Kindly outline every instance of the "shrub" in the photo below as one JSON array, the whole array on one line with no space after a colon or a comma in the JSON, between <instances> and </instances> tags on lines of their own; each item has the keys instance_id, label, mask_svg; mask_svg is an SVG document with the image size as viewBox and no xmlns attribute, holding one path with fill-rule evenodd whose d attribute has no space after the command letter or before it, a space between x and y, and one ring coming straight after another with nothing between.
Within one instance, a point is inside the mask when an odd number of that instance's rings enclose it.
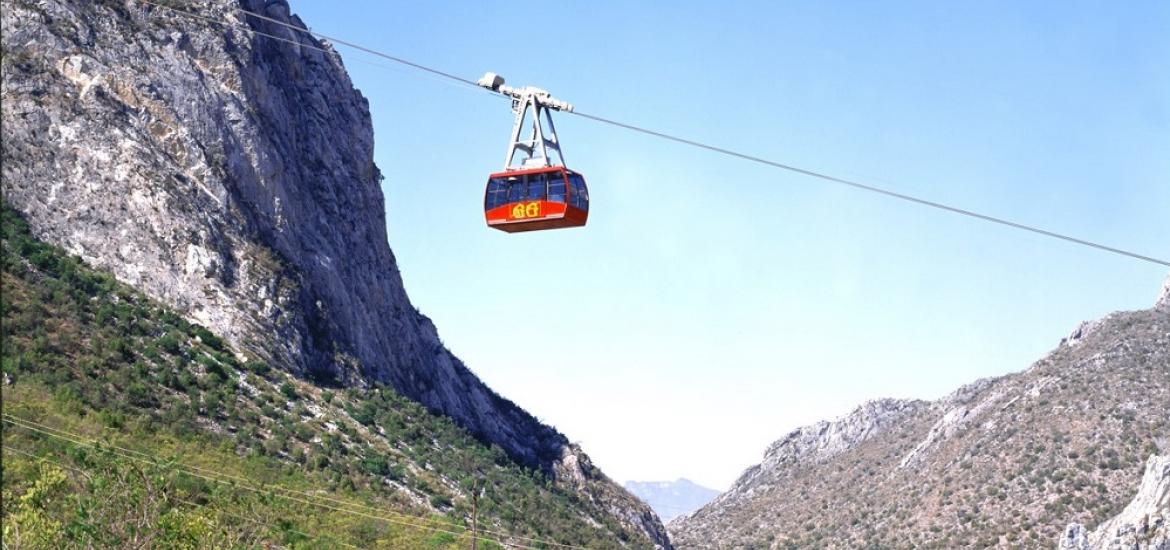
<instances>
[{"instance_id":1,"label":"shrub","mask_svg":"<svg viewBox=\"0 0 1170 550\"><path fill-rule=\"evenodd\" d=\"M170 332L156 340L156 345L161 349L172 355L178 354L180 350L180 343L179 338L174 332Z\"/></svg>"},{"instance_id":2,"label":"shrub","mask_svg":"<svg viewBox=\"0 0 1170 550\"><path fill-rule=\"evenodd\" d=\"M259 360L252 360L247 363L247 368L254 373L260 376L264 376L270 371L270 367L266 362Z\"/></svg>"},{"instance_id":3,"label":"shrub","mask_svg":"<svg viewBox=\"0 0 1170 550\"><path fill-rule=\"evenodd\" d=\"M295 388L290 382L286 382L281 385L280 390L283 395L290 400L295 400L298 396Z\"/></svg>"},{"instance_id":4,"label":"shrub","mask_svg":"<svg viewBox=\"0 0 1170 550\"><path fill-rule=\"evenodd\" d=\"M134 381L129 386L127 390L127 394L130 404L140 407L152 407L155 403L154 397L148 387L141 381Z\"/></svg>"},{"instance_id":5,"label":"shrub","mask_svg":"<svg viewBox=\"0 0 1170 550\"><path fill-rule=\"evenodd\" d=\"M432 506L436 508L449 508L452 504L452 500L448 495L439 493L431 496L429 501Z\"/></svg>"},{"instance_id":6,"label":"shrub","mask_svg":"<svg viewBox=\"0 0 1170 550\"><path fill-rule=\"evenodd\" d=\"M203 365L207 373L221 380L226 380L228 376L223 367L220 363L211 357L205 354L201 354L197 356L196 360L199 364Z\"/></svg>"},{"instance_id":7,"label":"shrub","mask_svg":"<svg viewBox=\"0 0 1170 550\"><path fill-rule=\"evenodd\" d=\"M387 476L391 471L389 463L385 457L380 455L368 455L362 460L361 465L364 471L373 475L380 476Z\"/></svg>"},{"instance_id":8,"label":"shrub","mask_svg":"<svg viewBox=\"0 0 1170 550\"><path fill-rule=\"evenodd\" d=\"M192 335L200 339L199 340L213 349L219 351L224 351L225 346L223 340L201 325L192 325L191 328Z\"/></svg>"}]
</instances>

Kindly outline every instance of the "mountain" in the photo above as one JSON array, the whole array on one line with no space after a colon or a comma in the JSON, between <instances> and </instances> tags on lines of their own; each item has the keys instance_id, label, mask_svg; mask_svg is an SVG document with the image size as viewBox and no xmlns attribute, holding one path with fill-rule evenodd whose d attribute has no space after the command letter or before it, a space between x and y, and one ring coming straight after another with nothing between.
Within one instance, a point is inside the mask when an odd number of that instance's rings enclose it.
<instances>
[{"instance_id":1,"label":"mountain","mask_svg":"<svg viewBox=\"0 0 1170 550\"><path fill-rule=\"evenodd\" d=\"M1120 514L1101 524L1093 531L1087 533L1083 525L1076 523L1068 525L1057 550L1107 550L1119 548L1138 550L1165 550L1170 547L1170 455L1153 455L1147 462L1145 472L1136 495Z\"/></svg>"},{"instance_id":2,"label":"mountain","mask_svg":"<svg viewBox=\"0 0 1170 550\"><path fill-rule=\"evenodd\" d=\"M651 506L662 520L668 522L675 517L692 512L708 502L719 494L718 491L701 486L685 478L680 478L673 481L642 482L628 481L624 484L624 488Z\"/></svg>"},{"instance_id":3,"label":"mountain","mask_svg":"<svg viewBox=\"0 0 1170 550\"><path fill-rule=\"evenodd\" d=\"M1106 534L1085 535L1084 524L1114 531L1120 526L1155 534L1170 513L1163 466L1170 449L1170 284L1168 280L1153 309L1113 313L1097 321L1082 323L1050 353L1023 372L976 381L937 401L883 399L866 403L844 417L795 430L768 447L762 462L747 469L729 490L693 514L675 519L667 526L678 548L947 548L984 547L1051 548L1065 541L1098 543ZM1137 509L1123 514L1145 476L1155 496L1137 499Z\"/></svg>"},{"instance_id":4,"label":"mountain","mask_svg":"<svg viewBox=\"0 0 1170 550\"><path fill-rule=\"evenodd\" d=\"M3 0L2 169L4 202L21 214L32 235L142 293L164 309L222 341L224 350L287 374L316 390L388 391L422 405L428 413L448 419L486 449L497 448L513 463L550 480L556 490L583 503L649 543L669 547L664 528L653 512L610 480L562 435L490 389L444 347L433 324L409 302L388 240L380 172L373 162L373 136L367 101L350 82L339 55L325 42L272 22L244 15L240 7L298 26L305 26L282 0L222 0L172 6L197 12L198 18L135 0Z\"/></svg>"},{"instance_id":5,"label":"mountain","mask_svg":"<svg viewBox=\"0 0 1170 550\"><path fill-rule=\"evenodd\" d=\"M480 443L465 429L387 387L322 388L237 349L212 332L54 246L33 238L25 221L11 209L0 212L2 362L3 372L3 497L0 502L5 544L17 548L98 548L151 546L169 548L286 547L302 537L308 547L415 548L467 548L475 522L483 547L580 545L592 548L651 547L627 509L617 508L626 496L615 484L592 481L602 477L587 461L575 463L572 487L509 459L501 448Z\"/></svg>"}]
</instances>

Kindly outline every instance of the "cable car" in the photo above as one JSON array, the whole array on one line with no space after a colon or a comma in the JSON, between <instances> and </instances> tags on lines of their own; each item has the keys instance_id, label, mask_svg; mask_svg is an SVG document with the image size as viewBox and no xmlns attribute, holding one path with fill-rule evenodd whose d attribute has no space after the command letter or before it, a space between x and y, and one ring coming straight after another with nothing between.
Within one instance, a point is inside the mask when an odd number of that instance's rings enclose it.
<instances>
[{"instance_id":1,"label":"cable car","mask_svg":"<svg viewBox=\"0 0 1170 550\"><path fill-rule=\"evenodd\" d=\"M584 226L588 217L589 200L587 187L583 176L561 166L507 171L491 174L488 181L484 205L485 215L488 226L508 232L515 232Z\"/></svg>"},{"instance_id":2,"label":"cable car","mask_svg":"<svg viewBox=\"0 0 1170 550\"><path fill-rule=\"evenodd\" d=\"M490 174L485 190L484 209L486 225L509 233L582 226L586 224L589 208L589 194L583 175L564 166L563 157L550 112L554 110L572 111L572 105L554 98L546 91L534 87L514 88L503 85L504 79L493 73L488 73L476 83L511 98L515 121L503 171ZM526 127L530 127L528 137L521 140L521 133ZM530 126L525 123L530 108L533 114ZM559 164L555 163L549 153L554 153ZM519 152L522 156L517 164L516 157Z\"/></svg>"}]
</instances>

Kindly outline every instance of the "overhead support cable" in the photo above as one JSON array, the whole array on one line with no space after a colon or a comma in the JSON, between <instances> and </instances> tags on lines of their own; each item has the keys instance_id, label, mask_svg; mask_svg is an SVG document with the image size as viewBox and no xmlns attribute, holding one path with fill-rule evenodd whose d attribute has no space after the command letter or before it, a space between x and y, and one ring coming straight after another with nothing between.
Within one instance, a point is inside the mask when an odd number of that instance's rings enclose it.
<instances>
[{"instance_id":1,"label":"overhead support cable","mask_svg":"<svg viewBox=\"0 0 1170 550\"><path fill-rule=\"evenodd\" d=\"M577 111L571 111L572 114L598 122L618 127L744 160L792 172L913 203L938 209L1030 232L1169 267L1170 261L1144 255L1028 225L937 202L839 177L782 163L704 143Z\"/></svg>"},{"instance_id":2,"label":"overhead support cable","mask_svg":"<svg viewBox=\"0 0 1170 550\"><path fill-rule=\"evenodd\" d=\"M879 187L813 170L779 162L624 122L575 110L566 112L589 120L739 159L807 176L821 180L888 197L1067 242L1170 268L1170 260L1155 257L1018 222ZM352 42L330 36L249 10L238 8L241 13L345 46L477 89L484 89L471 80ZM225 22L147 0L136 0L143 3L165 8L177 13L222 24ZM260 35L288 42L294 41L252 30Z\"/></svg>"}]
</instances>

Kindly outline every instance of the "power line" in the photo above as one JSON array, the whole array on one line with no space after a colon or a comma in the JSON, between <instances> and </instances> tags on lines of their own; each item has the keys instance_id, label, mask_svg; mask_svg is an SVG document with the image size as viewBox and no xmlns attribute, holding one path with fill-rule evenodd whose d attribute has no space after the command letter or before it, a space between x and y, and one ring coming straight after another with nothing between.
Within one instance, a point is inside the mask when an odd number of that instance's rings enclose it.
<instances>
[{"instance_id":1,"label":"power line","mask_svg":"<svg viewBox=\"0 0 1170 550\"><path fill-rule=\"evenodd\" d=\"M436 69L376 50L361 45L304 28L242 8L238 8L241 12L263 20L287 27L294 30L308 33L331 42L340 44L423 71L435 75L468 85L477 89L482 89L475 82L441 70Z\"/></svg>"},{"instance_id":2,"label":"power line","mask_svg":"<svg viewBox=\"0 0 1170 550\"><path fill-rule=\"evenodd\" d=\"M261 484L262 488L269 491L281 491L300 497L323 500L337 505L367 510L374 514L383 514L409 521L430 522L425 524L410 523L406 524L422 529L439 529L434 524L456 528L462 528L459 524L443 520L409 515L319 494L282 487L278 485ZM254 483L252 480L233 475L167 459L163 459L155 455L107 443L102 444L122 456L155 464L170 464L202 479L204 475L230 480L230 485ZM95 446L95 441L86 442L85 436L16 416L9 413L3 413L3 420L11 424L40 433L91 447ZM528 543L561 548L580 549L586 547L489 529L479 529L480 532L504 538L524 541ZM484 541L500 542L499 540L485 537L477 537ZM529 548L520 544L520 548Z\"/></svg>"},{"instance_id":3,"label":"power line","mask_svg":"<svg viewBox=\"0 0 1170 550\"><path fill-rule=\"evenodd\" d=\"M825 181L948 212L1068 242L1163 266L1170 267L1170 261L1037 227L922 198L817 171L779 162L644 127L575 110L568 113L593 121L709 151L739 159L819 179ZM444 71L417 63L371 48L295 25L245 9L238 8L243 13L282 26L340 44L456 82L481 89L475 82ZM138 0L144 3L163 7L181 14L204 19L208 18L145 0ZM288 42L292 41L256 31L260 35Z\"/></svg>"},{"instance_id":4,"label":"power line","mask_svg":"<svg viewBox=\"0 0 1170 550\"><path fill-rule=\"evenodd\" d=\"M464 533L440 527L406 521L339 507L294 496L286 493L302 494L307 497L312 498L319 496L270 485L261 485L262 488L252 487L238 482L250 483L247 479L213 473L205 475L194 470L206 470L169 460L163 460L146 453L88 439L84 436L56 428L49 427L8 413L3 413L3 421L18 427L78 445L107 451L125 458L156 466L170 465L185 475L261 494L268 494L287 500L324 508L330 510L415 528L446 533L458 537ZM538 547L513 542L507 543L501 540L478 535L477 539L527 550L536 550ZM583 548L583 547L529 538L537 544L571 548ZM323 500L341 502L343 506L358 507L362 506L323 497ZM505 534L506 538L529 539L526 537ZM424 518L411 517L416 520L429 521Z\"/></svg>"},{"instance_id":5,"label":"power line","mask_svg":"<svg viewBox=\"0 0 1170 550\"><path fill-rule=\"evenodd\" d=\"M277 41L325 53L332 53L332 50L309 43L302 42L256 30L249 27L234 25L227 21L190 12L148 0L135 0L141 3L161 8L192 18L223 26L230 26L252 34L268 38ZM396 67L371 61L360 57L353 57L352 60L384 69L398 71ZM449 83L445 80L434 78L438 82Z\"/></svg>"},{"instance_id":6,"label":"power line","mask_svg":"<svg viewBox=\"0 0 1170 550\"><path fill-rule=\"evenodd\" d=\"M28 425L36 423L5 413L4 421L19 427L78 445L100 450L104 449L121 457L157 466L172 465L183 474L212 482L261 494L268 494L287 500L334 511L426 530L442 532L457 536L462 533L430 525L422 525L333 506L296 497L280 492L272 491L273 487L266 487L269 491L254 487L239 484L234 481L227 481L215 475L205 475L186 469L181 463L156 460L135 455L151 456L140 452L109 445L102 446L96 441L88 441L82 436L57 429L52 430L75 436L76 438L58 434ZM481 536L481 539L503 544L504 542ZM535 547L519 545L513 545L528 550Z\"/></svg>"},{"instance_id":7,"label":"power line","mask_svg":"<svg viewBox=\"0 0 1170 550\"><path fill-rule=\"evenodd\" d=\"M220 514L270 528L274 527L272 524L238 514L228 512L220 508L206 505L191 501L169 494L167 498L194 508L205 509ZM2 445L3 450L23 455L37 461L45 462L61 468L80 473L88 477L88 469L67 465L42 455L38 455L7 445ZM311 539L319 538L309 533L294 529L286 529L290 532ZM335 541L349 548L359 548L358 546L342 541Z\"/></svg>"}]
</instances>

